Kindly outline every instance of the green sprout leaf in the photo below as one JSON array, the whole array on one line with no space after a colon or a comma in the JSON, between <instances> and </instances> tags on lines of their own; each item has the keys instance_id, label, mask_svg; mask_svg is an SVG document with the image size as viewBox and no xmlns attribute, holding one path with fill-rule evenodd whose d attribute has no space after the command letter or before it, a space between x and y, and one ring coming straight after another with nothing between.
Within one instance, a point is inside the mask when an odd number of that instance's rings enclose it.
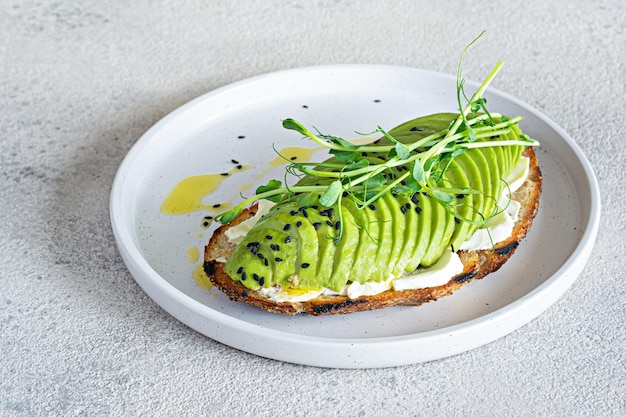
<instances>
[{"instance_id":1,"label":"green sprout leaf","mask_svg":"<svg viewBox=\"0 0 626 417\"><path fill-rule=\"evenodd\" d=\"M303 207L309 207L315 204L318 200L318 195L314 193L303 193L299 195L297 200L297 204Z\"/></svg>"},{"instance_id":2,"label":"green sprout leaf","mask_svg":"<svg viewBox=\"0 0 626 417\"><path fill-rule=\"evenodd\" d=\"M283 119L282 124L285 129L293 130L308 136L310 133L307 128L306 128L299 122L294 119L290 118L288 118L284 120Z\"/></svg>"},{"instance_id":3,"label":"green sprout leaf","mask_svg":"<svg viewBox=\"0 0 626 417\"><path fill-rule=\"evenodd\" d=\"M411 155L409 150L405 145L400 142L396 142L395 146L395 150L397 155L400 159L405 160L409 159Z\"/></svg>"},{"instance_id":4,"label":"green sprout leaf","mask_svg":"<svg viewBox=\"0 0 626 417\"><path fill-rule=\"evenodd\" d=\"M329 151L329 153L335 156L339 161L348 163L351 162L356 162L362 158L361 152L356 151L336 150L334 149Z\"/></svg>"},{"instance_id":5,"label":"green sprout leaf","mask_svg":"<svg viewBox=\"0 0 626 417\"><path fill-rule=\"evenodd\" d=\"M331 183L321 196L320 201L321 204L327 207L333 206L336 202L344 189L340 180L336 180Z\"/></svg>"},{"instance_id":6,"label":"green sprout leaf","mask_svg":"<svg viewBox=\"0 0 626 417\"><path fill-rule=\"evenodd\" d=\"M385 177L381 174L376 174L368 179L366 183L369 190L373 190L381 187L386 184L387 181Z\"/></svg>"},{"instance_id":7,"label":"green sprout leaf","mask_svg":"<svg viewBox=\"0 0 626 417\"><path fill-rule=\"evenodd\" d=\"M412 173L412 177L418 182L423 183L425 180L425 176L424 167L418 162L420 161L416 161L413 167Z\"/></svg>"},{"instance_id":8,"label":"green sprout leaf","mask_svg":"<svg viewBox=\"0 0 626 417\"><path fill-rule=\"evenodd\" d=\"M433 196L438 200L445 203L448 203L454 200L454 196L447 193L438 189L432 189L431 191Z\"/></svg>"},{"instance_id":9,"label":"green sprout leaf","mask_svg":"<svg viewBox=\"0 0 626 417\"><path fill-rule=\"evenodd\" d=\"M266 185L258 187L256 190L256 195L267 193L267 192L281 189L282 185L282 181L271 179ZM273 202L278 202L282 196L279 194L275 194L277 195L267 197L265 198Z\"/></svg>"},{"instance_id":10,"label":"green sprout leaf","mask_svg":"<svg viewBox=\"0 0 626 417\"><path fill-rule=\"evenodd\" d=\"M333 136L325 135L319 135L323 138L326 139L335 144L347 150L355 150L359 148L359 146L351 143L342 138Z\"/></svg>"},{"instance_id":11,"label":"green sprout leaf","mask_svg":"<svg viewBox=\"0 0 626 417\"><path fill-rule=\"evenodd\" d=\"M345 166L344 171L352 171L363 168L367 167L370 163L369 160L365 159L359 159L361 160L357 161Z\"/></svg>"}]
</instances>

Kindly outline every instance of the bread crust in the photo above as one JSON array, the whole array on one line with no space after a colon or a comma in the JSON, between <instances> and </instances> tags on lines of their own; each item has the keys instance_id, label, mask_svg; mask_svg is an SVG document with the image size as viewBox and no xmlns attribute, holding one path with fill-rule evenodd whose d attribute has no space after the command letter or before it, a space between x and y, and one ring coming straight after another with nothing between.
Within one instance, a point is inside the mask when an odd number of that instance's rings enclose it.
<instances>
[{"instance_id":1,"label":"bread crust","mask_svg":"<svg viewBox=\"0 0 626 417\"><path fill-rule=\"evenodd\" d=\"M526 181L514 194L514 199L522 204L511 237L495 245L494 249L465 251L461 249L457 252L464 266L464 271L453 277L444 285L429 288L399 291L391 290L375 295L363 296L353 299L343 295L321 296L311 300L299 302L278 302L270 300L234 281L225 272L223 263L218 260L227 259L237 246L230 242L225 234L226 230L253 216L257 209L256 204L246 209L230 224L219 227L214 233L205 249L204 258L204 270L211 282L231 299L235 301L241 301L271 312L292 315L303 313L314 315L344 314L362 311L379 309L396 305L415 306L449 295L471 281L482 278L490 273L497 271L514 253L520 242L526 235L538 210L542 186L542 176L534 150L529 147L522 154L530 158L529 173Z\"/></svg>"}]
</instances>

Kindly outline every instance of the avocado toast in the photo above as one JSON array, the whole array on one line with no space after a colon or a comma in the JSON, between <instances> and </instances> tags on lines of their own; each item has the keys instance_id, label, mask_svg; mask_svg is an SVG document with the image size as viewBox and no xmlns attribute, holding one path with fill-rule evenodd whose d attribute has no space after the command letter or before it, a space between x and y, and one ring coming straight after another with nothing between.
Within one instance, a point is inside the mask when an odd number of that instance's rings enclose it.
<instances>
[{"instance_id":1,"label":"avocado toast","mask_svg":"<svg viewBox=\"0 0 626 417\"><path fill-rule=\"evenodd\" d=\"M257 214L258 204L247 208L231 222L217 229L206 247L204 269L214 285L234 300L242 301L269 311L290 314L304 312L315 315L346 313L376 309L396 305L418 305L450 294L465 284L497 270L509 259L528 230L538 209L542 177L533 148L520 146L515 152L529 159L528 175L522 186L513 193L512 199L521 205L510 236L487 249L473 250L456 250L451 242L460 242L481 226L458 220L433 197L422 191L404 196L388 192L375 202L360 210L351 198L344 198L341 205L344 234L339 242L333 239L338 233L338 205L329 208L319 204L299 205L294 197L277 204L257 223L239 244L230 241L226 232ZM351 283L381 282L394 275L399 277L420 267L427 267L439 260L448 248L456 252L463 266L461 271L451 276L445 284L432 287L401 290L389 289L377 294L351 298L342 289ZM324 288L331 289L311 299L300 301L275 301L260 289L279 286L292 294ZM458 194L454 206L473 213L480 218L482 214L464 202L461 206L458 201L472 199L474 204L498 200L492 196ZM480 167L472 180L480 183L492 181L491 176L480 175ZM486 164L486 158L476 158Z\"/></svg>"},{"instance_id":2,"label":"avocado toast","mask_svg":"<svg viewBox=\"0 0 626 417\"><path fill-rule=\"evenodd\" d=\"M456 80L460 113L440 113L413 119L388 131L378 127L379 138L366 145L356 145L337 137L313 133L294 119L283 120L283 127L296 131L329 149L330 158L320 163L291 163L286 170L300 178L294 185L284 186L274 179L258 189L256 195L217 217L224 225L217 229L205 249L204 270L213 284L231 298L274 312L292 314L304 312L315 315L347 313L399 305L418 305L450 294L465 284L499 269L513 253L527 232L538 209L541 190L541 173L532 147L539 143L523 134L518 124L522 117L510 118L487 111L482 93L502 64L500 62L462 109L463 80Z\"/></svg>"}]
</instances>

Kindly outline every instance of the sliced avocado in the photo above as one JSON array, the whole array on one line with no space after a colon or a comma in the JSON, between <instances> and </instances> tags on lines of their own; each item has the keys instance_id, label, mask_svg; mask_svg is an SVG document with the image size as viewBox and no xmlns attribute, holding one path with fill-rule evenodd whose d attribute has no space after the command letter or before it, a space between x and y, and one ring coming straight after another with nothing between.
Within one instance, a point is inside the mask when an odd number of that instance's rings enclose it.
<instances>
[{"instance_id":1,"label":"sliced avocado","mask_svg":"<svg viewBox=\"0 0 626 417\"><path fill-rule=\"evenodd\" d=\"M333 241L336 236L336 231L332 216L334 209L330 208L320 207L319 210L308 210L308 219L316 233L318 245L318 261L314 268L316 276L325 281L318 283L310 282L308 288L312 288L319 289L326 285L325 282L332 274L336 246Z\"/></svg>"},{"instance_id":2,"label":"sliced avocado","mask_svg":"<svg viewBox=\"0 0 626 417\"><path fill-rule=\"evenodd\" d=\"M400 209L405 219L405 224L403 232L403 245L400 251L400 255L395 267L392 272L394 276L400 276L408 263L417 243L416 237L418 232L418 218L419 216L415 209L417 206L414 202L418 202L417 193L410 197L398 197L397 201L400 205Z\"/></svg>"},{"instance_id":3,"label":"sliced avocado","mask_svg":"<svg viewBox=\"0 0 626 417\"><path fill-rule=\"evenodd\" d=\"M388 133L397 140L403 143L413 143L427 136L448 128L452 120L456 120L459 115L451 113L439 113L435 114L424 116L406 122L390 130ZM386 138L384 137L385 143L392 143Z\"/></svg>"},{"instance_id":4,"label":"sliced avocado","mask_svg":"<svg viewBox=\"0 0 626 417\"><path fill-rule=\"evenodd\" d=\"M391 216L390 209L386 201L382 198L380 198L374 203L375 207L376 220L379 227L379 238L375 260L370 273L370 280L376 282L386 279L384 273L389 260L393 238L393 231L394 225Z\"/></svg>"},{"instance_id":5,"label":"sliced avocado","mask_svg":"<svg viewBox=\"0 0 626 417\"><path fill-rule=\"evenodd\" d=\"M414 237L415 241L413 252L409 258L409 260L404 268L405 272L410 273L416 270L420 264L425 253L429 245L431 232L432 199L427 197L423 193L419 192L414 195L417 203L413 211L417 214L416 221L417 219L416 233Z\"/></svg>"},{"instance_id":6,"label":"sliced avocado","mask_svg":"<svg viewBox=\"0 0 626 417\"><path fill-rule=\"evenodd\" d=\"M470 189L470 184L466 172L462 169L456 159L451 161L446 174L446 178L452 187L463 189ZM461 219L470 219L474 216L472 209L474 201L474 195L471 193L463 193L456 196L455 206L454 210ZM462 242L466 240L470 224L466 221L458 220L454 220L456 224L451 239L451 244L453 248L458 248Z\"/></svg>"},{"instance_id":7,"label":"sliced avocado","mask_svg":"<svg viewBox=\"0 0 626 417\"><path fill-rule=\"evenodd\" d=\"M319 251L317 234L313 227L305 217L301 216L302 211L295 211L294 214L286 213L280 213L263 222L258 224L258 229L262 230L267 229L274 229L282 232L281 237L274 242L274 245L278 245L280 249L276 252L278 257L283 260L282 265L286 265L285 258L288 252L293 259L289 259L288 264L293 264L294 268L291 272L290 276L297 275L297 280L293 276L290 282L292 286L307 288L313 287L314 288L321 284L321 280L317 277L315 269L318 262L318 255ZM280 275L278 277L284 285L284 277ZM290 254L295 247L295 254Z\"/></svg>"},{"instance_id":8,"label":"sliced avocado","mask_svg":"<svg viewBox=\"0 0 626 417\"><path fill-rule=\"evenodd\" d=\"M485 173L483 173L483 178L488 179L489 183L485 187L486 202L484 211L481 213L487 218L492 216L497 208L497 204L499 197L501 188L500 177L500 170L497 164L495 153L492 148L487 147L478 149L484 158L486 164Z\"/></svg>"},{"instance_id":9,"label":"sliced avocado","mask_svg":"<svg viewBox=\"0 0 626 417\"><path fill-rule=\"evenodd\" d=\"M249 279L249 273L262 278L265 287L277 283L285 288L314 289L325 287L340 291L348 281L360 282L379 281L415 270L420 264L427 266L437 261L444 249L451 244L457 247L479 226L461 221L457 223L450 211L456 210L460 218L467 218L477 223L491 214L504 185L502 181L519 158L524 146L509 146L498 148L485 148L471 149L452 160L445 175L443 187L468 188L478 193L462 193L448 210L433 198L419 192L410 198L387 193L369 207L358 207L356 203L344 195L341 208L336 205L330 210L320 206L302 209L298 203L299 195L294 195L281 202L252 229L227 262L227 274L253 290L261 285L259 280ZM443 113L418 118L404 123L388 132L401 143L412 143L448 127L459 114ZM335 179L305 176L296 185L328 185ZM493 140L518 138L521 132L515 125L509 133ZM371 156L380 154L375 151L363 156L373 163L381 163L381 159ZM341 213L342 238L334 243L339 230L336 226ZM388 146L393 142L384 136L377 143ZM321 172L337 169L333 167L317 167ZM340 163L336 158L330 158L327 163ZM398 175L401 171L393 170L390 175Z\"/></svg>"},{"instance_id":10,"label":"sliced avocado","mask_svg":"<svg viewBox=\"0 0 626 417\"><path fill-rule=\"evenodd\" d=\"M275 262L277 255L268 242L267 236L272 236L272 242L279 239L286 235L272 229L253 229L247 235L243 242L239 244L226 263L226 273L232 278L239 281L248 288L256 290L262 286L268 287L275 283L285 286L295 266L295 262L291 262L295 254L295 249L284 248L280 256L284 258L286 262Z\"/></svg>"},{"instance_id":11,"label":"sliced avocado","mask_svg":"<svg viewBox=\"0 0 626 417\"><path fill-rule=\"evenodd\" d=\"M467 152L456 159L459 164L466 172L470 187L475 193L472 194L473 201L472 206L473 207L471 220L475 222L479 222L483 220L481 214L484 210L485 201L485 197L483 184L483 180L480 169L472 157L471 158L472 153ZM476 224L471 224L468 228L468 234L472 233L477 229L478 225Z\"/></svg>"},{"instance_id":12,"label":"sliced avocado","mask_svg":"<svg viewBox=\"0 0 626 417\"><path fill-rule=\"evenodd\" d=\"M350 273L349 281L363 283L369 280L372 266L375 261L376 254L378 246L379 233L380 229L374 211L370 207L359 208L353 200L346 198L343 202L344 206L352 213L355 224L359 231L358 244L353 255L353 264Z\"/></svg>"},{"instance_id":13,"label":"sliced avocado","mask_svg":"<svg viewBox=\"0 0 626 417\"><path fill-rule=\"evenodd\" d=\"M356 224L352 213L343 205L337 206L336 211L341 210L341 216L337 215L335 228L341 232L341 238L336 245L333 263L333 270L329 280L327 281L326 286L331 289L340 292L350 278L351 269L354 263L356 253L356 249L359 243L360 232ZM332 241L330 244L335 245Z\"/></svg>"},{"instance_id":14,"label":"sliced avocado","mask_svg":"<svg viewBox=\"0 0 626 417\"><path fill-rule=\"evenodd\" d=\"M386 279L390 276L392 276L400 257L401 251L404 245L404 240L405 238L404 231L406 227L406 218L402 211L401 206L396 196L392 195L391 193L387 193L381 198L387 205L391 214L391 220L392 234L390 254L383 273L383 279Z\"/></svg>"},{"instance_id":15,"label":"sliced avocado","mask_svg":"<svg viewBox=\"0 0 626 417\"><path fill-rule=\"evenodd\" d=\"M443 235L444 230L442 226L446 223L446 213L445 208L432 197L427 197L432 209L430 219L431 217L431 227L430 240L427 249L421 262L421 265L426 266L430 266L436 261L435 257L442 243Z\"/></svg>"}]
</instances>

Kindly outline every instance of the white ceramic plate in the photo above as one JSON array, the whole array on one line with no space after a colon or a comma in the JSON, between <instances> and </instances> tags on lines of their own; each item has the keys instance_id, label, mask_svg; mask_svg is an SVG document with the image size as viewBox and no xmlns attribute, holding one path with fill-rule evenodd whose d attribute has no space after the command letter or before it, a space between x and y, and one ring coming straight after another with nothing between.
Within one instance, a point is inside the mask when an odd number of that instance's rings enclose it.
<instances>
[{"instance_id":1,"label":"white ceramic plate","mask_svg":"<svg viewBox=\"0 0 626 417\"><path fill-rule=\"evenodd\" d=\"M213 229L203 230L200 223L206 211L171 217L160 212L161 203L176 184L187 176L224 172L234 167L231 158L254 167L229 177L205 203L232 200L245 183L264 184L270 176L254 179L268 169L267 162L275 157L272 144L278 149L288 146L306 146L297 133L282 129L281 120L289 116L331 135L353 138L356 132L372 132L378 124L388 129L417 116L444 111L455 111L455 77L403 67L349 65L302 68L252 78L215 90L179 108L151 128L133 147L121 165L114 182L111 197L111 218L118 249L136 281L159 305L183 323L217 341L257 355L294 363L327 367L354 368L395 366L434 360L476 348L512 332L540 314L566 291L581 271L590 254L597 233L600 210L599 191L591 167L573 140L546 116L514 98L491 88L486 95L490 109L504 114L524 116L523 131L542 142L538 154L545 179L540 211L530 232L513 257L500 271L470 284L453 295L419 307L400 307L341 316L320 317L275 315L232 301L214 289L208 292L199 288L191 275L195 266L186 254L195 247L202 251ZM465 87L469 93L478 85L468 82Z\"/></svg>"}]
</instances>

